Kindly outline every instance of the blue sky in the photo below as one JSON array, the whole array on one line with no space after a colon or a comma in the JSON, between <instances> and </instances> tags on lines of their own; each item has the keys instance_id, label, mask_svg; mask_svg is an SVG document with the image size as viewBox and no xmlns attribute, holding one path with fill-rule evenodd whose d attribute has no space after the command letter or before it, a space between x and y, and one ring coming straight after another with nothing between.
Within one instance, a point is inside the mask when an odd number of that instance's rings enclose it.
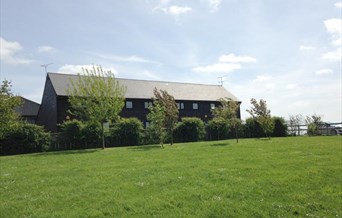
<instances>
[{"instance_id":1,"label":"blue sky","mask_svg":"<svg viewBox=\"0 0 342 218\"><path fill-rule=\"evenodd\" d=\"M224 77L224 87L238 97L242 102L242 118L250 116L244 111L250 108L250 98L266 100L273 116L282 116L287 119L289 115L301 114L306 115L315 113L323 116L324 121L338 122L342 120L341 54L342 14L342 4L340 0L288 0L284 1L264 0L195 0L191 1L163 0L130 0L120 1L60 0L56 1L36 0L25 1L19 0L1 0L1 80L5 79L12 80L14 92L37 102L41 101L45 80L45 71L40 65L51 63L48 67L48 72L78 73L82 66L98 64L115 72L117 77L124 78L174 81L213 84L218 84L218 77Z\"/></svg>"}]
</instances>

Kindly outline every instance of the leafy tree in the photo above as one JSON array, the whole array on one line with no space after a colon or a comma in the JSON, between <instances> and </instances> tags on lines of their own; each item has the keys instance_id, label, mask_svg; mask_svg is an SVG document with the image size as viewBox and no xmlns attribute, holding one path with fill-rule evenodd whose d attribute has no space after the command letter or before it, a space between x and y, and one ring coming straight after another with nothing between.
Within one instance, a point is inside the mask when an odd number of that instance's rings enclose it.
<instances>
[{"instance_id":1,"label":"leafy tree","mask_svg":"<svg viewBox=\"0 0 342 218\"><path fill-rule=\"evenodd\" d=\"M174 98L173 96L167 93L167 91L162 90L158 91L155 87L154 91L154 96L153 100L156 104L161 106L162 109L163 107L164 113L164 127L166 130L167 134L170 138L171 142L171 146L173 143L173 132L179 116L179 111Z\"/></svg>"},{"instance_id":2,"label":"leafy tree","mask_svg":"<svg viewBox=\"0 0 342 218\"><path fill-rule=\"evenodd\" d=\"M314 114L310 116L307 116L305 120L305 121L308 126L307 129L307 134L310 135L315 135L319 125L320 125L324 122L322 122L322 117L320 115Z\"/></svg>"},{"instance_id":3,"label":"leafy tree","mask_svg":"<svg viewBox=\"0 0 342 218\"><path fill-rule=\"evenodd\" d=\"M82 120L101 123L110 121L112 122L116 122L124 105L124 101L125 87L121 86L112 72L103 70L101 66L93 66L93 69L82 69L84 75L78 74L78 80L71 80L71 86L67 91L69 98L68 100L71 106L70 114ZM105 149L103 125L102 125L102 147Z\"/></svg>"},{"instance_id":4,"label":"leafy tree","mask_svg":"<svg viewBox=\"0 0 342 218\"><path fill-rule=\"evenodd\" d=\"M230 128L230 129L234 129L237 143L238 143L238 130L241 125L241 121L237 116L238 111L239 107L239 104L231 99L227 98L222 98L220 99L219 100L221 105L213 110L212 112L214 116L215 117L219 117L228 121Z\"/></svg>"},{"instance_id":5,"label":"leafy tree","mask_svg":"<svg viewBox=\"0 0 342 218\"><path fill-rule=\"evenodd\" d=\"M4 134L16 124L17 124L19 120L19 116L15 111L16 108L22 105L22 101L20 97L19 96L15 96L11 90L12 85L10 81L6 80L3 80L0 89L0 141L4 136Z\"/></svg>"},{"instance_id":6,"label":"leafy tree","mask_svg":"<svg viewBox=\"0 0 342 218\"><path fill-rule=\"evenodd\" d=\"M150 126L148 128L150 132L154 135L158 137L158 140L162 148L166 137L166 130L164 126L165 114L165 109L158 101L154 101L152 106L149 107L150 112L149 113L147 116L147 118L150 122Z\"/></svg>"},{"instance_id":7,"label":"leafy tree","mask_svg":"<svg viewBox=\"0 0 342 218\"><path fill-rule=\"evenodd\" d=\"M267 107L266 101L262 99L260 99L259 103L253 98L252 97L251 102L252 106L250 110L245 110L250 113L252 117L256 119L256 120L260 125L263 130L265 135L270 139L270 132L271 134L274 128L274 122L271 116L271 112Z\"/></svg>"}]
</instances>

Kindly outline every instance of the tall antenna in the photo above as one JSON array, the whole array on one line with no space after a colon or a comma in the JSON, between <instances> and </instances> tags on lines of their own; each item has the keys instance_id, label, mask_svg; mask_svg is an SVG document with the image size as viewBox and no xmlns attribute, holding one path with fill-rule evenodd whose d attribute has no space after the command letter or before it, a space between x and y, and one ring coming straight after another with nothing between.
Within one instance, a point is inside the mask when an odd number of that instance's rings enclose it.
<instances>
[{"instance_id":1,"label":"tall antenna","mask_svg":"<svg viewBox=\"0 0 342 218\"><path fill-rule=\"evenodd\" d=\"M43 64L39 66L44 67L45 71L45 75L47 75L47 68L48 66L53 64L54 63L50 63L46 64Z\"/></svg>"},{"instance_id":2,"label":"tall antenna","mask_svg":"<svg viewBox=\"0 0 342 218\"><path fill-rule=\"evenodd\" d=\"M219 82L218 80L219 86L223 86L223 77L218 77Z\"/></svg>"}]
</instances>

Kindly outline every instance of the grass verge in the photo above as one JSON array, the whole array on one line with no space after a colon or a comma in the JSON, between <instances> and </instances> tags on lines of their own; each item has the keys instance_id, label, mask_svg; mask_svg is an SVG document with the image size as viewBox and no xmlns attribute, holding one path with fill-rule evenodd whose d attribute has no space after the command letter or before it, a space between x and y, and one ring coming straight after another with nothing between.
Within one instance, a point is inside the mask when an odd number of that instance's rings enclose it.
<instances>
[{"instance_id":1,"label":"grass verge","mask_svg":"<svg viewBox=\"0 0 342 218\"><path fill-rule=\"evenodd\" d=\"M0 190L1 194L0 211L1 217L169 217L312 217L342 217L342 136L334 137L297 137L275 138L271 140L253 139L242 139L238 144L233 140L177 144L162 149L157 146L114 148L103 150L82 150L1 157Z\"/></svg>"}]
</instances>

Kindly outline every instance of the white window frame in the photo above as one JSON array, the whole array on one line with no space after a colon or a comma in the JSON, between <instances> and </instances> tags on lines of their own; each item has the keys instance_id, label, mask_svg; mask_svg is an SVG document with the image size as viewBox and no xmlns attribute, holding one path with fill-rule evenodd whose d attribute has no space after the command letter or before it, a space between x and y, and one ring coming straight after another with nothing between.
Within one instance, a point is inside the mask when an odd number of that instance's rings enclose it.
<instances>
[{"instance_id":1,"label":"white window frame","mask_svg":"<svg viewBox=\"0 0 342 218\"><path fill-rule=\"evenodd\" d=\"M193 110L198 110L199 106L198 103L193 103L192 106Z\"/></svg>"},{"instance_id":2,"label":"white window frame","mask_svg":"<svg viewBox=\"0 0 342 218\"><path fill-rule=\"evenodd\" d=\"M184 103L182 102L178 103L175 104L177 104L177 108L180 110L183 110L184 108Z\"/></svg>"},{"instance_id":3,"label":"white window frame","mask_svg":"<svg viewBox=\"0 0 342 218\"><path fill-rule=\"evenodd\" d=\"M144 102L144 108L147 109L151 106L152 106L152 102Z\"/></svg>"},{"instance_id":4,"label":"white window frame","mask_svg":"<svg viewBox=\"0 0 342 218\"><path fill-rule=\"evenodd\" d=\"M210 106L211 110L215 109L216 107L214 103L211 103Z\"/></svg>"},{"instance_id":5,"label":"white window frame","mask_svg":"<svg viewBox=\"0 0 342 218\"><path fill-rule=\"evenodd\" d=\"M132 109L133 107L133 102L131 101L126 101L126 108L128 109Z\"/></svg>"}]
</instances>

